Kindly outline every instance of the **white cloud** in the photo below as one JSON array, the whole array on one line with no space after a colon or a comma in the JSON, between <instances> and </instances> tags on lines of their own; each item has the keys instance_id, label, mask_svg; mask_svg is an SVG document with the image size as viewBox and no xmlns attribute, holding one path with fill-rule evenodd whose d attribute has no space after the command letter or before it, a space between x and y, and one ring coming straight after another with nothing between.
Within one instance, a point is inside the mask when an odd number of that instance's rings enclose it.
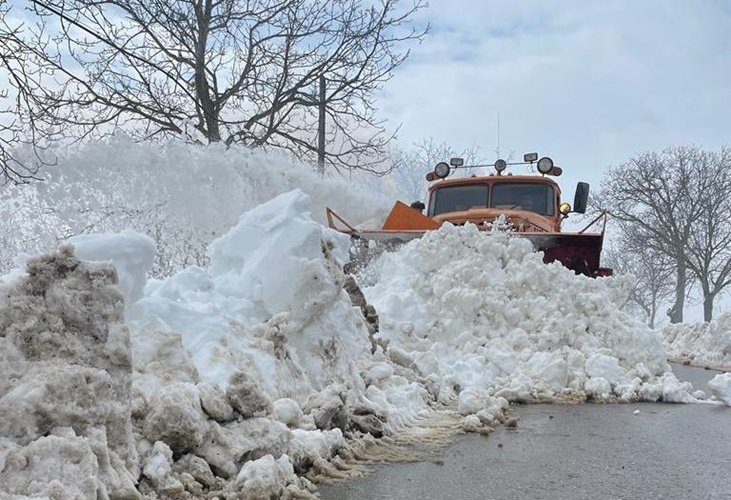
<instances>
[{"instance_id":1,"label":"white cloud","mask_svg":"<svg viewBox=\"0 0 731 500\"><path fill-rule=\"evenodd\" d=\"M488 152L496 147L496 114L501 113L501 150L521 153L532 149L552 156L566 169L566 187L583 178L597 186L606 165L620 163L639 151L660 149L673 144L696 143L711 148L727 142L731 121L731 68L728 64L731 42L727 34L731 24L731 9L721 2L646 1L584 2L530 1L526 2L436 1L422 15L432 23L433 31L386 87L381 110L395 122L403 124L399 138L406 144L430 136L459 148L476 144Z\"/></svg>"}]
</instances>

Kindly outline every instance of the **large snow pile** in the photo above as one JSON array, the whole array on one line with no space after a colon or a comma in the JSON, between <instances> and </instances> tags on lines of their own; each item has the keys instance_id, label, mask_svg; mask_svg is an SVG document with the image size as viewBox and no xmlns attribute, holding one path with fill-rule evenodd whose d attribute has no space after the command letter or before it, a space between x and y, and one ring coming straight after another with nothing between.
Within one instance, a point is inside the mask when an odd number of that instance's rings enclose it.
<instances>
[{"instance_id":1,"label":"large snow pile","mask_svg":"<svg viewBox=\"0 0 731 500\"><path fill-rule=\"evenodd\" d=\"M245 213L230 231L210 244L208 267L189 267L164 281L144 281L152 261L152 241L134 233L75 239L78 254L97 263L80 263L66 246L57 254L29 260L28 273L13 283L1 285L0 494L86 497L91 492L123 498L145 496L171 498L263 498L301 494L312 489L304 474L339 474L352 439L367 433L377 437L419 425L436 408L458 408L463 429L478 430L502 419L509 400L640 400L691 401L688 384L680 384L670 372L660 340L652 331L617 310L628 288L622 279L593 280L577 276L557 265L544 265L525 240L477 232L475 226L443 228L378 261L379 278L365 293L380 315L380 332L375 332L375 317L341 270L349 240L313 221L311 199L300 190L283 194ZM718 398L728 393L726 381L717 381Z\"/></svg>"},{"instance_id":2,"label":"large snow pile","mask_svg":"<svg viewBox=\"0 0 731 500\"><path fill-rule=\"evenodd\" d=\"M277 197L244 214L230 231L209 246L210 267L190 267L166 280L148 283L144 297L128 307L135 367L133 395L137 402L133 410L147 444L159 439L176 454L198 458L221 484L201 483L196 489L211 491L217 487L235 497L262 498L308 487L292 471L327 470L326 462L345 446L344 433L386 434L387 406L368 400L361 371L367 367L372 351L369 331L359 309L355 308L344 288L343 259L347 254L348 238L311 220L311 199L299 189ZM166 482L182 482L168 459L168 467L155 478L143 471L143 484L149 480L153 489ZM141 453L155 453L142 440Z\"/></svg>"},{"instance_id":3,"label":"large snow pile","mask_svg":"<svg viewBox=\"0 0 731 500\"><path fill-rule=\"evenodd\" d=\"M280 196L243 215L235 228L211 244L209 268L191 267L164 281L143 282L152 261L152 242L135 233L90 236L74 240L79 254L90 260L113 262L119 273L106 263L80 264L69 247L41 259L49 270L30 260L28 275L7 287L10 300L0 305L4 344L3 380L10 380L0 389L0 409L3 418L0 447L0 494L88 496L92 490L123 498L154 494L175 498L197 498L205 494L234 498L265 498L305 491L311 486L294 472L338 473L328 462L338 463L337 452L347 453L345 435L386 434L427 408L429 397L422 385L398 376L390 377L378 399L367 398L369 381L393 375L397 368L384 373L385 356L373 356L372 332L344 289L346 279L341 270L349 239L311 220L309 196L298 190ZM47 357L38 365L33 355L42 348ZM129 302L124 308L116 282ZM80 463L79 467L64 467L66 460ZM121 320L126 316L131 335ZM47 308L60 318L44 313Z\"/></svg>"},{"instance_id":4,"label":"large snow pile","mask_svg":"<svg viewBox=\"0 0 731 500\"><path fill-rule=\"evenodd\" d=\"M503 397L509 400L634 400L690 402L689 384L680 384L670 370L661 341L653 331L619 310L626 296L629 284L623 278L595 279L575 275L556 263L545 265L528 241L497 231L489 235L479 232L474 224L461 227L446 226L406 245L401 251L383 256L377 282L364 293L379 312L381 335L392 349L403 351L414 363L420 374L438 387L439 400L458 398L462 413L471 413L491 398Z\"/></svg>"},{"instance_id":5,"label":"large snow pile","mask_svg":"<svg viewBox=\"0 0 731 500\"><path fill-rule=\"evenodd\" d=\"M709 323L667 325L660 331L670 359L682 362L689 362L694 365L708 367L720 370L731 371L731 313L727 313L720 316Z\"/></svg>"}]
</instances>

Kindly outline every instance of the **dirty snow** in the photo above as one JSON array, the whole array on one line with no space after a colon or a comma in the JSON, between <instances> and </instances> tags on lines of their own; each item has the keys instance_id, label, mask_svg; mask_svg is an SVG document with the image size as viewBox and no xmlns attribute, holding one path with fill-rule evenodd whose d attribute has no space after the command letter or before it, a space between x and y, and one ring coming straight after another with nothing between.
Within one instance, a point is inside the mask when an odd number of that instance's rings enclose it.
<instances>
[{"instance_id":1,"label":"dirty snow","mask_svg":"<svg viewBox=\"0 0 731 500\"><path fill-rule=\"evenodd\" d=\"M141 468L135 445L129 403L132 380L132 367L128 330L124 323L123 297L118 288L116 271L108 265L82 264L73 255L73 247L63 246L57 254L30 259L27 265L28 274L9 285L0 285L0 355L3 359L0 365L0 456L4 456L4 466L0 472L0 491L4 494L62 497L61 492L75 498L94 496L122 498L137 498L136 482Z\"/></svg>"},{"instance_id":2,"label":"dirty snow","mask_svg":"<svg viewBox=\"0 0 731 500\"><path fill-rule=\"evenodd\" d=\"M0 286L0 494L87 497L94 491L127 499L141 496L251 498L305 494L313 489L305 474L340 469L353 439L365 433L380 437L415 427L435 409L450 408L461 415L463 429L477 431L502 420L509 401L694 401L689 384L679 382L670 371L660 339L655 333L618 310L630 286L623 278L593 280L575 275L557 264L545 265L526 241L500 234L479 234L474 226L444 228L379 259L365 297L379 315L367 323L362 312L370 310L341 272L349 241L313 220L311 198L299 189L282 194L242 215L229 232L209 245L209 267L189 267L163 281L142 279L151 265L149 240L131 233L77 239L78 255L95 262L79 263L70 245L51 255L29 260L27 276ZM727 379L719 379L713 392L720 399L729 392Z\"/></svg>"}]
</instances>

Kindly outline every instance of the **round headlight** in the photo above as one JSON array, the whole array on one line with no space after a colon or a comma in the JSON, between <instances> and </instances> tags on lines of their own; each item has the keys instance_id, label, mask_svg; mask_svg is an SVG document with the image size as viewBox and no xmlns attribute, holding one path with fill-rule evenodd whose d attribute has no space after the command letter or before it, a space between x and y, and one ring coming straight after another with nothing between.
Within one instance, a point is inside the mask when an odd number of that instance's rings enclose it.
<instances>
[{"instance_id":1,"label":"round headlight","mask_svg":"<svg viewBox=\"0 0 731 500\"><path fill-rule=\"evenodd\" d=\"M551 171L554 165L553 160L548 157L543 157L538 161L537 166L538 171L543 174L546 174Z\"/></svg>"},{"instance_id":2,"label":"round headlight","mask_svg":"<svg viewBox=\"0 0 731 500\"><path fill-rule=\"evenodd\" d=\"M559 212L563 215L568 215L571 211L571 206L568 202L564 202L560 204L559 208Z\"/></svg>"},{"instance_id":3,"label":"round headlight","mask_svg":"<svg viewBox=\"0 0 731 500\"><path fill-rule=\"evenodd\" d=\"M449 175L450 171L450 165L445 162L439 162L435 167L434 172L437 177L443 179L445 178Z\"/></svg>"},{"instance_id":4,"label":"round headlight","mask_svg":"<svg viewBox=\"0 0 731 500\"><path fill-rule=\"evenodd\" d=\"M505 170L507 165L506 161L502 159L498 159L494 164L494 168L495 168L497 172L501 172Z\"/></svg>"}]
</instances>

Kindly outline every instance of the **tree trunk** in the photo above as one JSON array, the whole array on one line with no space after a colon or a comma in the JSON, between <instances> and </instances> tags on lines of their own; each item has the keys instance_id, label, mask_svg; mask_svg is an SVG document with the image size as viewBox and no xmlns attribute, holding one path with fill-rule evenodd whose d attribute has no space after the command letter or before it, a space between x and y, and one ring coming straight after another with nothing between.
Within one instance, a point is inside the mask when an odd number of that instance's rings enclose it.
<instances>
[{"instance_id":1,"label":"tree trunk","mask_svg":"<svg viewBox=\"0 0 731 500\"><path fill-rule=\"evenodd\" d=\"M703 310L704 308L704 321L709 322L712 320L713 314L714 295L710 293L706 293L704 290Z\"/></svg>"},{"instance_id":2,"label":"tree trunk","mask_svg":"<svg viewBox=\"0 0 731 500\"><path fill-rule=\"evenodd\" d=\"M669 313L670 319L670 323L674 324L683 323L683 313L686 290L687 277L686 276L686 262L680 257L677 261L677 277L675 295L675 302Z\"/></svg>"},{"instance_id":3,"label":"tree trunk","mask_svg":"<svg viewBox=\"0 0 731 500\"><path fill-rule=\"evenodd\" d=\"M655 325L655 319L657 306L656 308L656 303L653 299L653 302L651 306L651 310L649 320L649 327L653 329L654 329Z\"/></svg>"}]
</instances>

